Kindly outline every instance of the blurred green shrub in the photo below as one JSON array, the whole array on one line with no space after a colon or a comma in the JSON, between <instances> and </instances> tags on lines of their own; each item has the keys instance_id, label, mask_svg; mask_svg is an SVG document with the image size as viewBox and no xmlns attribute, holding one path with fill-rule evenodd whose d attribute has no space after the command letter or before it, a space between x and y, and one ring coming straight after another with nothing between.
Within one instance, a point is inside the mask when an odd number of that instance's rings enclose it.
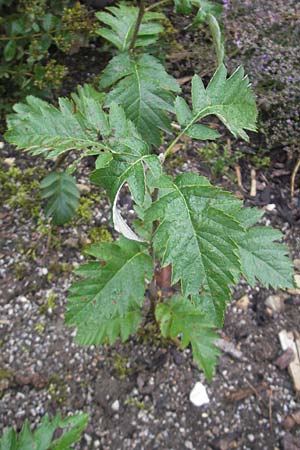
<instances>
[{"instance_id":1,"label":"blurred green shrub","mask_svg":"<svg viewBox=\"0 0 300 450\"><path fill-rule=\"evenodd\" d=\"M3 100L0 109L0 114L4 114L9 111L12 104L30 93L44 97L50 97L52 92L60 87L63 79L67 73L67 67L57 62L55 55L59 51L69 55L75 53L82 47L87 45L90 39L94 34L94 19L86 7L77 1L59 0L0 0L0 94Z\"/></svg>"}]
</instances>

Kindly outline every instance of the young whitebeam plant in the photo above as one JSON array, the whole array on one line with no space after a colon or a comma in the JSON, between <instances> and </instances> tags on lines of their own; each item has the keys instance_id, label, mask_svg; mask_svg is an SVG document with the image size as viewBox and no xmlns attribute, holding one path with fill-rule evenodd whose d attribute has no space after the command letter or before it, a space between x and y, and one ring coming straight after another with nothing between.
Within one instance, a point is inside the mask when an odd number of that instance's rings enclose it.
<instances>
[{"instance_id":1,"label":"young whitebeam plant","mask_svg":"<svg viewBox=\"0 0 300 450\"><path fill-rule=\"evenodd\" d=\"M78 161L87 154L97 155L95 170L91 173L91 181L105 189L112 201L114 226L121 235L116 242L91 245L85 253L92 258L75 272L82 278L71 286L65 322L77 328L77 341L84 345L99 344L109 341L112 345L119 336L123 341L136 332L143 323L144 298L150 299L149 313L153 315L163 336L180 342L183 349L191 344L195 360L204 371L208 379L212 378L218 352L213 342L217 337L214 329L222 327L226 307L231 297L230 289L243 275L252 287L258 279L263 285L284 288L293 286L293 271L284 245L274 242L281 238L281 233L271 228L254 226L264 213L252 208L243 208L242 202L229 193L213 185L204 177L187 172L175 177L167 175L164 170L164 161L173 155L174 146L184 135L199 140L213 140L219 137L219 132L200 122L207 116L215 115L234 136L248 141L246 130L255 131L257 113L254 96L249 86L248 78L240 66L228 79L225 66L221 64L206 87L198 75L193 76L191 90L191 108L183 97L174 97L180 90L175 81L154 57L136 50L138 42L147 43L145 29L139 36L139 25L143 25L143 15L136 11L133 21L118 19L118 6L109 10L116 17L100 16L100 20L112 27L102 35L114 43L121 52L113 58L101 77L100 86L112 89L106 94L100 94L89 86L79 87L78 92L69 99L60 99L58 108L33 97L27 97L27 103L14 106L16 113L8 118L8 130L5 137L11 143L36 155L63 158L71 149L79 152ZM131 228L118 211L118 198L125 183L129 187L138 219ZM157 291L155 272L167 266L171 266L171 283L176 294L163 300ZM159 156L152 149L160 145L162 131L169 143ZM170 114L180 130L175 138L171 140ZM49 197L51 193L51 179L46 187ZM71 188L72 205L77 197ZM149 16L144 25L151 24ZM69 170L76 168L76 161Z\"/></svg>"}]
</instances>

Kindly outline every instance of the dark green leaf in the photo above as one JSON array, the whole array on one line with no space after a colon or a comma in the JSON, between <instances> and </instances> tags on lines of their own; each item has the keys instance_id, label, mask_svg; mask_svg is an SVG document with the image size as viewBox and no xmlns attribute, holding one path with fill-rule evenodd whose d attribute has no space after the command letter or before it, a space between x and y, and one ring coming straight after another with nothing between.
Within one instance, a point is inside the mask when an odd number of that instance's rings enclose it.
<instances>
[{"instance_id":1,"label":"dark green leaf","mask_svg":"<svg viewBox=\"0 0 300 450\"><path fill-rule=\"evenodd\" d=\"M268 227L254 227L249 229L246 235L237 240L240 250L240 255L243 274L252 287L258 279L266 287L272 286L274 288L290 288L294 287L294 274L291 261L287 256L288 250L284 245L273 242L281 239L282 235L279 231Z\"/></svg>"},{"instance_id":2,"label":"dark green leaf","mask_svg":"<svg viewBox=\"0 0 300 450\"><path fill-rule=\"evenodd\" d=\"M77 273L86 279L78 281L71 286L66 319L66 323L78 327L77 340L83 344L101 344L106 337L113 343L120 334L124 341L131 334L135 332L141 320L140 309L144 301L145 283L145 278L151 279L153 273L152 262L143 245L121 238L118 242L100 244L91 246L87 253L97 258L97 262L89 262L78 269Z\"/></svg>"},{"instance_id":3,"label":"dark green leaf","mask_svg":"<svg viewBox=\"0 0 300 450\"><path fill-rule=\"evenodd\" d=\"M139 8L132 6L127 6L121 3L119 5L106 8L106 12L102 12L96 13L96 17L110 28L102 28L96 31L100 36L109 41L114 45L122 52L129 50L139 12ZM165 17L163 14L152 12L146 12L143 17L135 43L135 47L147 46L155 42L158 38L159 33L163 32L163 27L156 21Z\"/></svg>"},{"instance_id":4,"label":"dark green leaf","mask_svg":"<svg viewBox=\"0 0 300 450\"><path fill-rule=\"evenodd\" d=\"M5 138L12 144L16 145L18 149L24 149L35 155L43 154L47 157L55 157L71 149L81 150L90 147L102 149L103 145L99 140L98 133L106 134L105 122L106 118L101 106L101 98L103 101L103 95L95 91L91 86L86 85L78 88L78 95L73 94L73 101L62 98L59 99L59 109L44 101L32 96L27 97L27 103L19 103L14 106L15 114L8 115L7 122L8 130L5 134Z\"/></svg>"},{"instance_id":5,"label":"dark green leaf","mask_svg":"<svg viewBox=\"0 0 300 450\"><path fill-rule=\"evenodd\" d=\"M133 121L142 137L150 144L159 145L161 140L161 130L166 131L171 131L170 122L167 112L173 112L173 92L179 92L180 89L175 79L166 73L164 68L156 58L146 54L135 58L128 53L124 53L117 56L112 59L104 71L101 78L100 87L105 89L109 87L114 86L110 93L108 94L107 105L116 102L123 106L127 118Z\"/></svg>"},{"instance_id":6,"label":"dark green leaf","mask_svg":"<svg viewBox=\"0 0 300 450\"><path fill-rule=\"evenodd\" d=\"M80 193L76 185L76 180L68 174L61 172L53 172L45 178L42 181L40 185L42 191L41 196L48 199L46 210L46 216L51 217L54 224L61 225L67 222L74 217L77 208L79 204Z\"/></svg>"},{"instance_id":7,"label":"dark green leaf","mask_svg":"<svg viewBox=\"0 0 300 450\"><path fill-rule=\"evenodd\" d=\"M4 49L3 53L5 61L9 62L9 61L13 60L15 56L17 51L17 47L16 42L15 40L9 40L5 46Z\"/></svg>"},{"instance_id":8,"label":"dark green leaf","mask_svg":"<svg viewBox=\"0 0 300 450\"><path fill-rule=\"evenodd\" d=\"M239 136L248 142L248 136L244 130L256 131L256 126L257 110L254 96L249 85L248 77L244 75L244 69L240 67L226 80L226 69L224 65L221 65L216 72L208 85L206 90L201 79L197 74L192 78L192 99L193 111L191 112L186 102L180 98L176 99L175 106L177 118L182 128L182 134L196 135L194 126L198 121L207 116L215 114L235 137Z\"/></svg>"},{"instance_id":9,"label":"dark green leaf","mask_svg":"<svg viewBox=\"0 0 300 450\"><path fill-rule=\"evenodd\" d=\"M123 109L114 103L111 106L109 117L109 126L113 134L109 142L110 147L114 149L113 158L105 157L105 165L101 168L97 168L90 176L92 182L105 188L113 202L120 187L126 182L128 183L133 199L137 204L141 205L145 202L146 188L146 174L149 169L157 178L161 174L161 165L156 155L149 155L149 147L141 138L130 121L126 119Z\"/></svg>"},{"instance_id":10,"label":"dark green leaf","mask_svg":"<svg viewBox=\"0 0 300 450\"><path fill-rule=\"evenodd\" d=\"M46 32L47 32L54 29L59 22L59 21L58 17L57 17L51 13L46 13L43 19L43 27Z\"/></svg>"},{"instance_id":11,"label":"dark green leaf","mask_svg":"<svg viewBox=\"0 0 300 450\"><path fill-rule=\"evenodd\" d=\"M163 337L176 338L179 334L181 337L181 344L184 349L191 343L193 352L193 356L198 365L203 369L208 380L211 380L213 375L219 350L215 347L214 343L218 336L212 330L213 325L208 321L204 314L199 311L187 298L181 297L172 297L165 302L157 305L155 312L156 319L160 323L160 327Z\"/></svg>"},{"instance_id":12,"label":"dark green leaf","mask_svg":"<svg viewBox=\"0 0 300 450\"><path fill-rule=\"evenodd\" d=\"M177 177L175 181L163 179L157 181L157 187L161 190L159 198L146 212L146 221L160 221L154 236L154 247L157 253L162 259L162 266L172 265L172 285L180 280L184 295L198 295L199 291L208 290L212 298L215 312L218 322L222 323L225 306L230 298L230 286L238 280L240 272L239 249L232 237L237 233L246 232L236 219L222 210L218 205L231 198L230 194L210 185L207 179L191 173L187 173Z\"/></svg>"},{"instance_id":13,"label":"dark green leaf","mask_svg":"<svg viewBox=\"0 0 300 450\"><path fill-rule=\"evenodd\" d=\"M56 415L51 422L47 414L44 416L40 424L33 433L30 429L29 422L26 420L23 425L22 429L18 437L15 431L11 428L6 432L0 440L0 450L69 450L71 445L79 440L82 433L88 422L88 414L77 414L63 419L62 419L60 415ZM54 433L58 428L62 430L62 434L60 438L53 440Z\"/></svg>"}]
</instances>

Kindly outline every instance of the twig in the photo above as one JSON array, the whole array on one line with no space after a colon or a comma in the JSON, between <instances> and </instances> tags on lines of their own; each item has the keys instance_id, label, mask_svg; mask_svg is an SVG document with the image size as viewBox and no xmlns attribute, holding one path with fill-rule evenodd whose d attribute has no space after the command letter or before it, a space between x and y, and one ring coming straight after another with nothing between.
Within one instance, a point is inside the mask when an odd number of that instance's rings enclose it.
<instances>
[{"instance_id":1,"label":"twig","mask_svg":"<svg viewBox=\"0 0 300 450\"><path fill-rule=\"evenodd\" d=\"M177 337L173 337L175 338L172 338L172 342L176 345L177 349L178 347L181 351L182 349L181 341L177 338Z\"/></svg>"},{"instance_id":2,"label":"twig","mask_svg":"<svg viewBox=\"0 0 300 450\"><path fill-rule=\"evenodd\" d=\"M268 408L269 408L269 404L268 406L265 401L261 396L256 388L246 379L246 383L247 383L249 387L260 401Z\"/></svg>"},{"instance_id":3,"label":"twig","mask_svg":"<svg viewBox=\"0 0 300 450\"><path fill-rule=\"evenodd\" d=\"M244 191L245 190L243 185L242 180L241 169L239 164L234 164L234 166L236 174L238 186Z\"/></svg>"},{"instance_id":4,"label":"twig","mask_svg":"<svg viewBox=\"0 0 300 450\"><path fill-rule=\"evenodd\" d=\"M295 190L295 181L296 175L299 169L300 165L300 155L293 170L291 177L291 199L293 199Z\"/></svg>"},{"instance_id":5,"label":"twig","mask_svg":"<svg viewBox=\"0 0 300 450\"><path fill-rule=\"evenodd\" d=\"M69 152L65 152L65 153L59 155L56 160L55 162L55 166L54 168L56 169L60 167L63 163L67 157Z\"/></svg>"},{"instance_id":6,"label":"twig","mask_svg":"<svg viewBox=\"0 0 300 450\"><path fill-rule=\"evenodd\" d=\"M248 388L241 389L230 393L227 398L229 399L227 400L234 402L244 400L244 399L249 397L254 394L257 395L258 392L266 389L266 387L263 383L259 385L256 388L252 386Z\"/></svg>"},{"instance_id":7,"label":"twig","mask_svg":"<svg viewBox=\"0 0 300 450\"><path fill-rule=\"evenodd\" d=\"M156 7L161 6L167 3L169 3L170 0L163 0L159 1L151 5L145 9L145 11L149 11L156 8Z\"/></svg>"},{"instance_id":8,"label":"twig","mask_svg":"<svg viewBox=\"0 0 300 450\"><path fill-rule=\"evenodd\" d=\"M187 83L187 82L192 81L190 80L194 77L190 76L184 76L186 77L179 78L176 80L179 85L181 86Z\"/></svg>"},{"instance_id":9,"label":"twig","mask_svg":"<svg viewBox=\"0 0 300 450\"><path fill-rule=\"evenodd\" d=\"M136 40L138 33L142 20L143 16L145 12L145 7L144 0L140 0L139 8L139 12L135 26L129 49L131 53L132 52L133 52Z\"/></svg>"},{"instance_id":10,"label":"twig","mask_svg":"<svg viewBox=\"0 0 300 450\"><path fill-rule=\"evenodd\" d=\"M256 171L255 169L251 169L251 184L250 195L251 197L255 197L256 195Z\"/></svg>"},{"instance_id":11,"label":"twig","mask_svg":"<svg viewBox=\"0 0 300 450\"><path fill-rule=\"evenodd\" d=\"M149 286L150 302L150 310L153 315L155 310L158 295L157 293L157 289L155 273L156 265L156 261L153 243L153 240L154 234L159 223L155 222L153 223L150 242L150 255L152 259L153 269L153 276ZM152 194L152 201L153 203L157 200L158 196L158 190L159 189L155 188Z\"/></svg>"},{"instance_id":12,"label":"twig","mask_svg":"<svg viewBox=\"0 0 300 450\"><path fill-rule=\"evenodd\" d=\"M257 399L258 397L261 401L262 399L257 390L247 379L245 380L248 385L252 391L257 397Z\"/></svg>"},{"instance_id":13,"label":"twig","mask_svg":"<svg viewBox=\"0 0 300 450\"><path fill-rule=\"evenodd\" d=\"M217 347L225 353L226 353L238 360L244 361L246 360L241 351L236 348L232 342L227 342L226 340L222 339L218 339L215 343L216 347Z\"/></svg>"}]
</instances>

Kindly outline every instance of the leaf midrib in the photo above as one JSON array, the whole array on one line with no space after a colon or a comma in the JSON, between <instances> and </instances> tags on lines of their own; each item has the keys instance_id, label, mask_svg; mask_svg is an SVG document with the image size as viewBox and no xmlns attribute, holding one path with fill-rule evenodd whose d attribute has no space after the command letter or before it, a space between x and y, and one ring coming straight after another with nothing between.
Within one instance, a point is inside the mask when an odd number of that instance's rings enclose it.
<instances>
[{"instance_id":1,"label":"leaf midrib","mask_svg":"<svg viewBox=\"0 0 300 450\"><path fill-rule=\"evenodd\" d=\"M120 274L134 259L142 255L145 255L145 253L140 251L132 256L130 259L126 260L125 264L123 265L115 272L114 271L113 274L102 287L100 291L88 301L86 301L82 308L80 310L80 316L82 315L83 311L90 306L90 305L95 299L97 303L98 301L99 296L104 289L106 287L114 280L116 276ZM122 314L118 308L118 312L121 316ZM112 271L113 270L109 271L107 272L112 272Z\"/></svg>"},{"instance_id":2,"label":"leaf midrib","mask_svg":"<svg viewBox=\"0 0 300 450\"><path fill-rule=\"evenodd\" d=\"M180 190L176 184L173 184L176 190L179 194L183 201L187 211L191 226L194 238L196 239L198 251L199 253L203 269L204 269L205 282L207 283L207 276L205 268L205 263L204 265L202 254L198 240L198 235L197 237L196 231L194 227L193 220L191 214L191 212L189 208L185 198L183 194Z\"/></svg>"}]
</instances>

